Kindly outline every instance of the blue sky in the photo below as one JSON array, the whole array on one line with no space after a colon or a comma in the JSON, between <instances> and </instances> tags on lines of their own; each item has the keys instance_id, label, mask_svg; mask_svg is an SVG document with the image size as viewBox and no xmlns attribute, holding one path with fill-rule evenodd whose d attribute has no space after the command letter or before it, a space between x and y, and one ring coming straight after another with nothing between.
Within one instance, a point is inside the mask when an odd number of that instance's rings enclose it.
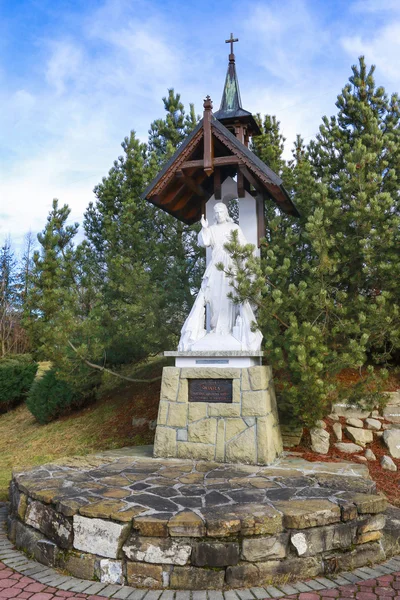
<instances>
[{"instance_id":1,"label":"blue sky","mask_svg":"<svg viewBox=\"0 0 400 600\"><path fill-rule=\"evenodd\" d=\"M308 141L316 134L323 114L335 114L335 98L351 74L351 68L360 54L365 54L368 64L377 64L376 81L390 93L400 91L400 0L221 0L211 3L170 0L0 0L0 243L9 234L17 250L26 231L38 232L43 228L53 197L71 206L73 219L81 223L85 207L94 197L92 191L121 152L120 143L132 128L145 141L150 122L163 115L162 98L170 86L180 93L185 106L194 101L197 112L201 112L203 98L209 93L218 109L227 66L228 45L223 42L232 33L241 40L235 47L237 67L244 108L253 112L276 114L287 140L285 151L287 158L297 132Z\"/></svg>"}]
</instances>

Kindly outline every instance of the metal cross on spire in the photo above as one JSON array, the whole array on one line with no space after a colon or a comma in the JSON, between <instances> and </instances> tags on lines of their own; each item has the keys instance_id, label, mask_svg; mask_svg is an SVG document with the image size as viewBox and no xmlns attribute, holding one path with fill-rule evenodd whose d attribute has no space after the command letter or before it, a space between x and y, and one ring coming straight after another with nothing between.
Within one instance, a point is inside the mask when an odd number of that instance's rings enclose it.
<instances>
[{"instance_id":1,"label":"metal cross on spire","mask_svg":"<svg viewBox=\"0 0 400 600\"><path fill-rule=\"evenodd\" d=\"M230 48L230 54L229 58L230 60L234 60L233 43L237 42L240 40L237 38L233 38L233 33L231 33L231 35L230 39L226 40L225 39L225 43L230 43L231 47Z\"/></svg>"}]
</instances>

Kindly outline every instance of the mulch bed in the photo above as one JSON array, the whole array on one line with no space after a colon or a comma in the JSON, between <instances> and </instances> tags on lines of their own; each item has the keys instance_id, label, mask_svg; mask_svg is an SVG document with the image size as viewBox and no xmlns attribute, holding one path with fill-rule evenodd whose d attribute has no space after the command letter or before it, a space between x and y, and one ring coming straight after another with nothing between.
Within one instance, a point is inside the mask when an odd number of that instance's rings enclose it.
<instances>
[{"instance_id":1,"label":"mulch bed","mask_svg":"<svg viewBox=\"0 0 400 600\"><path fill-rule=\"evenodd\" d=\"M383 492L387 497L390 503L396 506L400 507L400 459L392 459L398 468L397 472L390 471L382 469L380 462L382 457L389 454L388 450L382 441L378 439L366 446L372 450L378 460L364 462L358 458L363 456L363 452L351 455L339 451L333 445L331 447L327 455L317 454L311 451L310 437L307 429L305 429L301 442L298 446L285 449L299 455L306 460L312 462L340 462L347 461L364 464L368 467L371 478L376 482L378 491ZM333 421L328 418L324 419L327 426L326 430L330 433L333 444L336 439L332 429ZM351 442L351 440L345 438L344 428L346 424L346 419L340 416L340 422L343 428L343 442ZM386 423L383 419L381 422Z\"/></svg>"}]
</instances>

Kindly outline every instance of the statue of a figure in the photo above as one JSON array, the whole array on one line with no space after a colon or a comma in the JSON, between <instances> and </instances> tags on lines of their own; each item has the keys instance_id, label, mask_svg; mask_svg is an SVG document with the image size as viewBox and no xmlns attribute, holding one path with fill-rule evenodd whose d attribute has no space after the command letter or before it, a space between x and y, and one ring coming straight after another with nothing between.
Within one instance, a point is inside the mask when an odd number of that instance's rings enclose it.
<instances>
[{"instance_id":1,"label":"statue of a figure","mask_svg":"<svg viewBox=\"0 0 400 600\"><path fill-rule=\"evenodd\" d=\"M182 351L199 350L260 350L262 335L260 331L252 331L252 326L255 322L255 317L248 300L241 304L234 304L227 294L234 291L225 272L233 266L231 257L224 247L231 239L232 232L237 231L238 241L242 246L247 243L243 233L239 226L235 224L229 216L227 208L224 203L217 203L214 208L215 224L210 226L203 215L201 219L202 229L198 236L198 244L203 247L211 247L212 251L211 258L204 274L200 290L190 313L182 329L178 350ZM224 270L218 270L216 264L223 264ZM206 330L206 305L208 311L207 326Z\"/></svg>"}]
</instances>

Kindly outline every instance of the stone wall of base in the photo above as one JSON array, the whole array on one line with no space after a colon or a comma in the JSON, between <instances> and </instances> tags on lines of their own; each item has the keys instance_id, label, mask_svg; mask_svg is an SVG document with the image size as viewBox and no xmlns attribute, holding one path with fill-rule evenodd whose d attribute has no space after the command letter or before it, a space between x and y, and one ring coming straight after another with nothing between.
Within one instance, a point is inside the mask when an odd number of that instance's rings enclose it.
<instances>
[{"instance_id":1,"label":"stone wall of base","mask_svg":"<svg viewBox=\"0 0 400 600\"><path fill-rule=\"evenodd\" d=\"M187 458L223 462L267 465L272 463L283 451L271 368L266 366L254 366L247 368L226 368L198 367L188 368L164 367L163 372L157 426L154 445L154 457ZM232 381L233 398L231 403L189 402L189 383L190 379L224 379Z\"/></svg>"},{"instance_id":2,"label":"stone wall of base","mask_svg":"<svg viewBox=\"0 0 400 600\"><path fill-rule=\"evenodd\" d=\"M383 537L386 502L381 496L347 492L338 504L325 499L280 501L274 506L249 504L217 508L202 517L188 509L173 516L163 513L134 517L128 522L116 522L110 519L84 517L77 513L70 517L58 511L56 506L36 500L25 493L13 482L11 489L11 511L8 523L8 534L15 545L43 564L60 568L79 578L100 580L105 583L126 584L137 587L160 589L221 589L272 584L284 576L286 580L305 578L376 563L390 555L392 546ZM390 536L395 539L392 519Z\"/></svg>"}]
</instances>

